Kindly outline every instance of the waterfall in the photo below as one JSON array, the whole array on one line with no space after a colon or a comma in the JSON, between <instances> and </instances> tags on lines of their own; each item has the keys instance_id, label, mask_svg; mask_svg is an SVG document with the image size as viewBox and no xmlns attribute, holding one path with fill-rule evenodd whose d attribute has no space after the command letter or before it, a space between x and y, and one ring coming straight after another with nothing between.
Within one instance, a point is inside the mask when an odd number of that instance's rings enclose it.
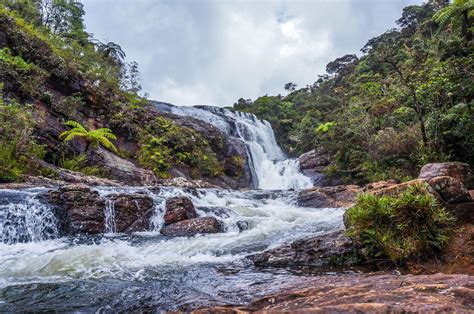
<instances>
[{"instance_id":1,"label":"waterfall","mask_svg":"<svg viewBox=\"0 0 474 314\"><path fill-rule=\"evenodd\" d=\"M58 237L57 222L51 206L42 203L39 199L39 192L37 188L30 190L0 190L0 243L10 244L27 242L44 240Z\"/></svg>"},{"instance_id":2,"label":"waterfall","mask_svg":"<svg viewBox=\"0 0 474 314\"><path fill-rule=\"evenodd\" d=\"M179 107L163 103L156 103L157 108L162 111L170 112L177 115L193 117L206 122L216 127L229 136L235 137L243 141L246 146L254 181L256 186L261 189L271 190L284 189L302 189L312 187L311 179L302 174L299 169L299 163L297 159L288 159L277 143L275 137L272 127L268 121L258 119L254 114L234 111L224 108L209 106L186 107L182 106Z\"/></svg>"},{"instance_id":3,"label":"waterfall","mask_svg":"<svg viewBox=\"0 0 474 314\"><path fill-rule=\"evenodd\" d=\"M115 203L114 201L110 199L106 199L105 205L104 215L105 213L105 232L108 233L115 233L116 231L115 209Z\"/></svg>"}]
</instances>

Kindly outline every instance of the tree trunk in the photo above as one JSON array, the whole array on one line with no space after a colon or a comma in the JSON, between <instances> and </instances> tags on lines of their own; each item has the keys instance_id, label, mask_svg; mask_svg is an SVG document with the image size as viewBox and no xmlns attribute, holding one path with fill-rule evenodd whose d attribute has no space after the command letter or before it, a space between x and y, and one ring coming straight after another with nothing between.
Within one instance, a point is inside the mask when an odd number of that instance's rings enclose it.
<instances>
[{"instance_id":1,"label":"tree trunk","mask_svg":"<svg viewBox=\"0 0 474 314\"><path fill-rule=\"evenodd\" d=\"M467 41L471 41L472 39L472 33L470 29L470 19L468 14L468 10L464 10L462 13L463 15L462 30L461 28L462 35Z\"/></svg>"}]
</instances>

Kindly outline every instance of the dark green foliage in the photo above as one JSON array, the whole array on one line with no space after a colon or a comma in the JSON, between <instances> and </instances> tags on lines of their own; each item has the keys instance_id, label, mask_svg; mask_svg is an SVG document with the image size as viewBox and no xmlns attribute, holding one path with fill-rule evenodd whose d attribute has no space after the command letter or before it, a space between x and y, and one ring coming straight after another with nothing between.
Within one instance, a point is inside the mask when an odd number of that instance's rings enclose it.
<instances>
[{"instance_id":1,"label":"dark green foliage","mask_svg":"<svg viewBox=\"0 0 474 314\"><path fill-rule=\"evenodd\" d=\"M427 183L407 187L406 191L394 196L375 196L371 194L365 194L359 195L356 205L346 211L347 234L362 245L362 252L368 260L386 258L398 263L421 258L428 258L433 253L442 249L449 239L451 232L451 227L454 221L453 216L444 209L428 191Z\"/></svg>"},{"instance_id":2,"label":"dark green foliage","mask_svg":"<svg viewBox=\"0 0 474 314\"><path fill-rule=\"evenodd\" d=\"M274 128L278 140L285 150L295 156L320 146L324 147L331 155L334 168L330 171L349 182L363 183L386 178L405 180L416 175L423 163L450 160L462 161L474 166L473 144L474 134L474 42L468 39L471 26L463 28L465 13L470 16L469 23L473 21L474 7L472 0L461 0L447 6L430 3L419 6L410 6L404 9L402 18L397 21L401 29L392 29L381 35L370 40L362 49L365 54L359 59L353 55L347 55L327 64L327 74L322 76L311 86L294 91L285 97L263 96L252 102L240 101L234 105L235 109L255 113L258 117L268 120Z\"/></svg>"},{"instance_id":3,"label":"dark green foliage","mask_svg":"<svg viewBox=\"0 0 474 314\"><path fill-rule=\"evenodd\" d=\"M60 166L65 169L69 170L83 173L89 175L100 177L106 177L106 170L99 167L91 166L87 165L87 154L81 154L67 159L62 159Z\"/></svg>"},{"instance_id":4,"label":"dark green foliage","mask_svg":"<svg viewBox=\"0 0 474 314\"><path fill-rule=\"evenodd\" d=\"M172 167L189 167L192 175L196 178L203 176L217 176L223 173L223 168L206 140L198 132L186 127L179 126L171 120L162 117L158 117L153 123L148 124L142 141L138 159L141 165L152 170L160 177L165 178L169 176L168 170Z\"/></svg>"},{"instance_id":5,"label":"dark green foliage","mask_svg":"<svg viewBox=\"0 0 474 314\"><path fill-rule=\"evenodd\" d=\"M0 94L0 182L13 182L21 180L21 174L34 173L35 169L31 162L31 157L42 158L45 152L44 147L36 142L34 137L32 136L34 123L32 116L30 112L31 108L12 102L9 104L4 104Z\"/></svg>"}]
</instances>

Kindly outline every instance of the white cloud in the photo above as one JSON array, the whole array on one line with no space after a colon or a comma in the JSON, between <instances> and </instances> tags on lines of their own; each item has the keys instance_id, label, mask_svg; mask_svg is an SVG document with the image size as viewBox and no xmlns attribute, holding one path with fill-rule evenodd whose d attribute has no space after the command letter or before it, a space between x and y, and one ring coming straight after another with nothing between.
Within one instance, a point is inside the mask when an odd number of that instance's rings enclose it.
<instances>
[{"instance_id":1,"label":"white cloud","mask_svg":"<svg viewBox=\"0 0 474 314\"><path fill-rule=\"evenodd\" d=\"M146 0L134 1L132 6L128 0L84 0L87 28L99 39L107 38L120 44L126 52L128 60L135 60L139 63L142 74L144 91L150 93L150 98L182 105L212 104L222 106L232 105L239 97L254 99L262 94L277 94L282 92L284 83L292 81L302 86L314 82L318 74L322 74L326 64L335 58L347 53L357 53L367 40L394 26L394 20L399 17L404 6L419 1L411 0L374 0L292 1L288 0L268 1L222 1L218 0L170 1Z\"/></svg>"}]
</instances>

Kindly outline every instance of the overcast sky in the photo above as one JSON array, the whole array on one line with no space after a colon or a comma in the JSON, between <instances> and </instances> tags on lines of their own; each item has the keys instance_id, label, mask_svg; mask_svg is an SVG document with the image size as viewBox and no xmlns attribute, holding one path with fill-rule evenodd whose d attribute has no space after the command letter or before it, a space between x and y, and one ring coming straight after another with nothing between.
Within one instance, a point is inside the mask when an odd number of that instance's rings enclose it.
<instances>
[{"instance_id":1,"label":"overcast sky","mask_svg":"<svg viewBox=\"0 0 474 314\"><path fill-rule=\"evenodd\" d=\"M207 105L230 106L240 97L253 99L265 94L273 95L284 93L283 84L292 81L302 87L313 83L319 74L323 74L327 63L340 56L350 53L358 53L367 40L396 25L394 21L400 17L403 7L413 4L420 4L421 0L308 0L304 1L286 0L255 0L249 1L219 0L83 0L86 12L85 20L87 29L96 39L113 41L121 45L127 56L127 61L137 60L142 74L143 91L149 93L151 99L173 103L177 105Z\"/></svg>"}]
</instances>

